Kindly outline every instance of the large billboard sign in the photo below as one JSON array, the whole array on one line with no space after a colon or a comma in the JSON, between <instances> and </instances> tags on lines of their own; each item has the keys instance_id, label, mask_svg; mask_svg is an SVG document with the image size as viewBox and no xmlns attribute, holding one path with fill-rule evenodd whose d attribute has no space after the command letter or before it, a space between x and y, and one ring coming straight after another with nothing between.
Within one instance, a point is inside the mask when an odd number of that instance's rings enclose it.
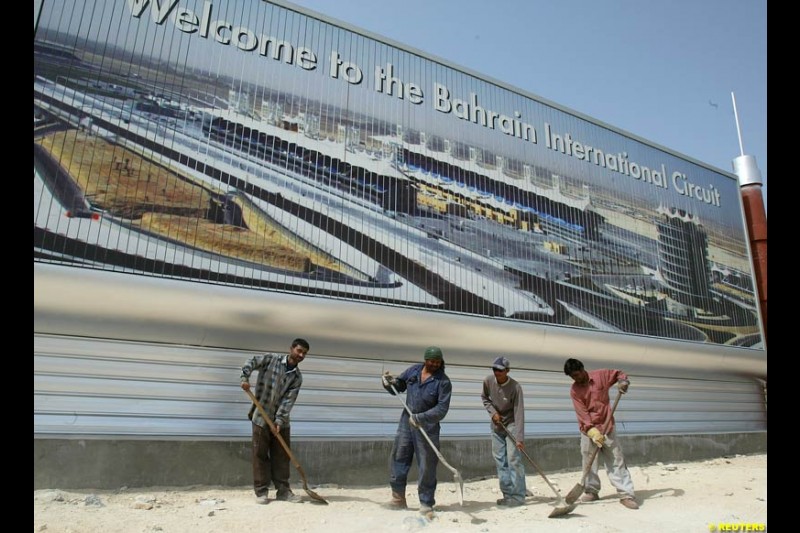
<instances>
[{"instance_id":1,"label":"large billboard sign","mask_svg":"<svg viewBox=\"0 0 800 533\"><path fill-rule=\"evenodd\" d=\"M310 15L285 4L254 0L67 0L42 4L34 25L34 261L371 303L697 342L763 348L741 201L735 177L510 87L385 40Z\"/></svg>"}]
</instances>

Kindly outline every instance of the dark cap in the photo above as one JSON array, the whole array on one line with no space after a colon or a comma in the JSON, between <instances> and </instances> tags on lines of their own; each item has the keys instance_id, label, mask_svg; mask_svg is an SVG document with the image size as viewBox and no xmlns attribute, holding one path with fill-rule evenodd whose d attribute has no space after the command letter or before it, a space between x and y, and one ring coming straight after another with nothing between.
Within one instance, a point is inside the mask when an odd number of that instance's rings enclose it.
<instances>
[{"instance_id":1,"label":"dark cap","mask_svg":"<svg viewBox=\"0 0 800 533\"><path fill-rule=\"evenodd\" d=\"M492 368L498 370L507 370L511 367L509 361L506 357L500 356L494 360L492 364Z\"/></svg>"},{"instance_id":2,"label":"dark cap","mask_svg":"<svg viewBox=\"0 0 800 533\"><path fill-rule=\"evenodd\" d=\"M439 360L443 360L443 355L442 351L439 347L431 346L425 349L424 355L424 359L427 360L435 359Z\"/></svg>"}]
</instances>

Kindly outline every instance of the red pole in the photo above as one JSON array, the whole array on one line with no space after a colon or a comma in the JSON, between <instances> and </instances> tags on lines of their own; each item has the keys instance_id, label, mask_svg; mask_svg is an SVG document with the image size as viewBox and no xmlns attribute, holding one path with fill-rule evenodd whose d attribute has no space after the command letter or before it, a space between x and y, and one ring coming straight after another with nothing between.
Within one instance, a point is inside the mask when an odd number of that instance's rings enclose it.
<instances>
[{"instance_id":1,"label":"red pole","mask_svg":"<svg viewBox=\"0 0 800 533\"><path fill-rule=\"evenodd\" d=\"M767 218L762 193L762 182L760 172L757 167L753 156L743 155L733 160L734 170L739 178L745 216L753 262L757 292L759 300L764 338L764 344L767 345Z\"/></svg>"}]
</instances>

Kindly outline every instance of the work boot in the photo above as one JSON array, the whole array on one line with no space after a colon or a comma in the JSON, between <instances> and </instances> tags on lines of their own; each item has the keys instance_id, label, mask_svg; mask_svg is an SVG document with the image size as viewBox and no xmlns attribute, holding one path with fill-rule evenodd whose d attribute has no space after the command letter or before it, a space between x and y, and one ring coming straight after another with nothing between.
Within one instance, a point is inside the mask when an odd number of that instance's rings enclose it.
<instances>
[{"instance_id":1,"label":"work boot","mask_svg":"<svg viewBox=\"0 0 800 533\"><path fill-rule=\"evenodd\" d=\"M407 509L406 499L404 494L392 491L392 495L391 500L387 503L383 506L388 509L398 510Z\"/></svg>"},{"instance_id":2,"label":"work boot","mask_svg":"<svg viewBox=\"0 0 800 533\"><path fill-rule=\"evenodd\" d=\"M579 499L583 502L591 502L599 500L599 497L597 493L585 492L581 498Z\"/></svg>"},{"instance_id":3,"label":"work boot","mask_svg":"<svg viewBox=\"0 0 800 533\"><path fill-rule=\"evenodd\" d=\"M276 494L276 499L279 501L284 501L294 503L300 502L300 497L294 494L290 489L286 491L281 491Z\"/></svg>"},{"instance_id":4,"label":"work boot","mask_svg":"<svg viewBox=\"0 0 800 533\"><path fill-rule=\"evenodd\" d=\"M524 502L519 500L508 498L497 499L497 505L500 506L507 507L505 508L518 507L524 505Z\"/></svg>"},{"instance_id":5,"label":"work boot","mask_svg":"<svg viewBox=\"0 0 800 533\"><path fill-rule=\"evenodd\" d=\"M634 510L639 508L639 506L635 499L631 497L627 497L620 500L620 503L626 507L626 508Z\"/></svg>"},{"instance_id":6,"label":"work boot","mask_svg":"<svg viewBox=\"0 0 800 533\"><path fill-rule=\"evenodd\" d=\"M256 499L256 503L258 504L265 505L269 503L269 501L267 495L265 494L266 495L257 496Z\"/></svg>"}]
</instances>

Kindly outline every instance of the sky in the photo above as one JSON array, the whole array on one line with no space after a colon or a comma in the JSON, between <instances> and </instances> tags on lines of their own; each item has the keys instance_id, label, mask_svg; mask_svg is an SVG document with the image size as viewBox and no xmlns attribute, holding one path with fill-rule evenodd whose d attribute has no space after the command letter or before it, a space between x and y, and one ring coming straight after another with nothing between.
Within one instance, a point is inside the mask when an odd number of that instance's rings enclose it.
<instances>
[{"instance_id":1,"label":"sky","mask_svg":"<svg viewBox=\"0 0 800 533\"><path fill-rule=\"evenodd\" d=\"M764 183L762 193L767 204L767 0L491 0L294 0L294 4L403 44L578 112L725 171L732 172L732 160L741 154L731 93L735 94L744 155L754 155Z\"/></svg>"}]
</instances>

